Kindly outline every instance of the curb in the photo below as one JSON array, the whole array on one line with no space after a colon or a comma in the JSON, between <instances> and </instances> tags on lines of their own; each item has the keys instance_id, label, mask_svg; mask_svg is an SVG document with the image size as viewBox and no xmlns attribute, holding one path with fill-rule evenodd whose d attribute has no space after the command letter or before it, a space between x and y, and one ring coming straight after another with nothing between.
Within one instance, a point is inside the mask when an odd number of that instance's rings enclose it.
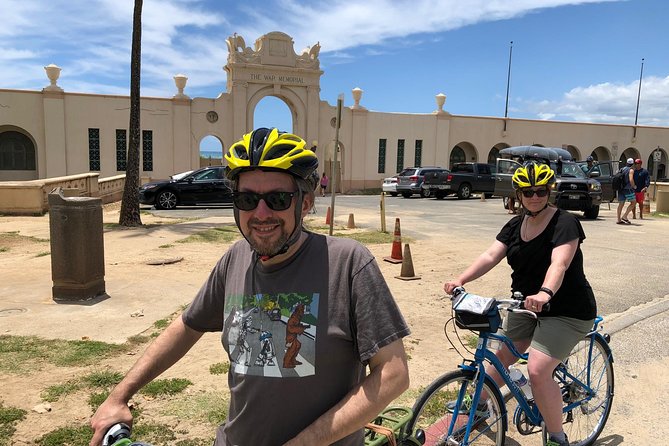
<instances>
[{"instance_id":1,"label":"curb","mask_svg":"<svg viewBox=\"0 0 669 446\"><path fill-rule=\"evenodd\" d=\"M669 295L665 295L664 297L655 299L649 302L632 307L623 312L610 315L605 317L603 322L608 328L607 333L612 334L621 331L639 322L664 312L669 311Z\"/></svg>"}]
</instances>

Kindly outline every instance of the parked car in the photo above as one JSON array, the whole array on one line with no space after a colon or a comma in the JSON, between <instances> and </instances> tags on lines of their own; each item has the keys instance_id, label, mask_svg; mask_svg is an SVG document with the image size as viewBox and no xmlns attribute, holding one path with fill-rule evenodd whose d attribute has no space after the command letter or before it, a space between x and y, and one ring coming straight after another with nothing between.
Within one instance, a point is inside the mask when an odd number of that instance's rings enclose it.
<instances>
[{"instance_id":1,"label":"parked car","mask_svg":"<svg viewBox=\"0 0 669 446\"><path fill-rule=\"evenodd\" d=\"M169 180L154 181L143 185L139 188L139 203L153 205L158 209L173 209L179 205L218 204L232 203L232 191L230 183L225 176L225 166L210 166L198 170L185 172L173 175Z\"/></svg>"},{"instance_id":2,"label":"parked car","mask_svg":"<svg viewBox=\"0 0 669 446\"><path fill-rule=\"evenodd\" d=\"M396 186L397 186L398 179L397 175L392 177L386 178L383 180L382 187L382 191L394 197L396 197L398 194Z\"/></svg>"},{"instance_id":3,"label":"parked car","mask_svg":"<svg viewBox=\"0 0 669 446\"><path fill-rule=\"evenodd\" d=\"M477 192L484 193L486 197L490 198L493 193L495 185L494 166L482 163L457 163L451 166L451 170L443 172L437 171L425 174L422 188L429 190L430 196L434 196L438 199L441 199L448 195L457 194L458 199L465 199L470 198L473 192Z\"/></svg>"},{"instance_id":4,"label":"parked car","mask_svg":"<svg viewBox=\"0 0 669 446\"><path fill-rule=\"evenodd\" d=\"M620 167L620 162L616 160L597 161L591 168L587 168L587 161L579 161L577 163L585 173L587 177L595 179L601 184L603 201L610 202L616 199L617 195L612 186L612 178L618 171Z\"/></svg>"},{"instance_id":5,"label":"parked car","mask_svg":"<svg viewBox=\"0 0 669 446\"><path fill-rule=\"evenodd\" d=\"M513 189L511 180L513 173L523 162L531 160L548 164L556 174L556 182L552 185L550 201L558 207L567 210L582 211L585 218L594 219L598 216L602 199L602 190L601 185L597 180L587 177L578 164L573 161L571 155L567 150L560 148L549 148L533 146L520 146L502 149L499 154L501 158L497 158L497 170L495 188L495 195L508 198L513 193Z\"/></svg>"},{"instance_id":6,"label":"parked car","mask_svg":"<svg viewBox=\"0 0 669 446\"><path fill-rule=\"evenodd\" d=\"M430 191L422 188L422 184L424 180L424 175L440 171L448 171L440 167L431 166L429 167L415 167L407 168L398 174L398 182L396 188L397 192L405 198L409 198L414 194L418 194L422 197L430 197Z\"/></svg>"}]
</instances>

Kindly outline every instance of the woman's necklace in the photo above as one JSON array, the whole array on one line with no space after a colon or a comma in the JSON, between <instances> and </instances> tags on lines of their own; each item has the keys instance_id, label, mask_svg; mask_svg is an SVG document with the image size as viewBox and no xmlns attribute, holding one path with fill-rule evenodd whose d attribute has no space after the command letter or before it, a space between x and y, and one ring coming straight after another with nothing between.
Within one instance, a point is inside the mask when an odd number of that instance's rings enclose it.
<instances>
[{"instance_id":1,"label":"woman's necklace","mask_svg":"<svg viewBox=\"0 0 669 446\"><path fill-rule=\"evenodd\" d=\"M534 238L538 235L544 230L547 225L546 222L548 218L554 214L549 211L547 212L542 212L550 208L543 208L538 214L534 216L526 215L523 219L521 227L521 237L523 241L529 241ZM530 229L530 219L533 223Z\"/></svg>"}]
</instances>

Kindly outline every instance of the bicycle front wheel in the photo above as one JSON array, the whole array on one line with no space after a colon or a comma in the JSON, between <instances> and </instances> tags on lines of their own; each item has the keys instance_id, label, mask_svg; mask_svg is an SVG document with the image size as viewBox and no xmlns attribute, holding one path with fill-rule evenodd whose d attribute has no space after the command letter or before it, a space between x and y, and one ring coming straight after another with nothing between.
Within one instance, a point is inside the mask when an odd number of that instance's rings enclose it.
<instances>
[{"instance_id":1,"label":"bicycle front wheel","mask_svg":"<svg viewBox=\"0 0 669 446\"><path fill-rule=\"evenodd\" d=\"M567 372L588 387L582 386L559 370L556 371L556 379L560 382L563 398L566 404L578 404L578 406L565 413L563 427L572 446L589 446L593 444L604 428L610 412L614 394L614 377L613 364L610 347L600 335L594 335L585 338L576 345L565 362Z\"/></svg>"},{"instance_id":2,"label":"bicycle front wheel","mask_svg":"<svg viewBox=\"0 0 669 446\"><path fill-rule=\"evenodd\" d=\"M469 415L476 384L474 372L469 370L458 370L446 374L434 381L422 394L413 407L414 416L407 425L407 432L419 436L419 429L425 435L425 446L450 445L503 446L507 427L506 418L506 409L500 391L490 377L486 376L483 386L483 392L488 398L483 404L479 403L476 412L474 420L469 421ZM468 422L472 427L469 437L466 442L464 438ZM462 395L463 404L458 409L455 405L458 395ZM454 425L453 430L449 433L450 424ZM452 423L454 416L456 420Z\"/></svg>"}]
</instances>

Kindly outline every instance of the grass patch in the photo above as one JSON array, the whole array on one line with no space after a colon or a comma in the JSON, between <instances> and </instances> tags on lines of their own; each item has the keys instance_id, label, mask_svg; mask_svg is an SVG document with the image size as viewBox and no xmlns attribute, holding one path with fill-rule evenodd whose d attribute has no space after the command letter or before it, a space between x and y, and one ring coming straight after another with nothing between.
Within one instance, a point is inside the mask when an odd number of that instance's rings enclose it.
<instances>
[{"instance_id":1,"label":"grass patch","mask_svg":"<svg viewBox=\"0 0 669 446\"><path fill-rule=\"evenodd\" d=\"M164 249L169 248L171 248L175 246L174 244L163 244L165 245L160 245L158 248Z\"/></svg>"},{"instance_id":2,"label":"grass patch","mask_svg":"<svg viewBox=\"0 0 669 446\"><path fill-rule=\"evenodd\" d=\"M155 321L153 325L155 329L160 329L160 330L164 329L170 324L170 320L166 319L160 319L156 321Z\"/></svg>"},{"instance_id":3,"label":"grass patch","mask_svg":"<svg viewBox=\"0 0 669 446\"><path fill-rule=\"evenodd\" d=\"M50 251L43 251L45 252L41 252L35 255L35 257L41 257L50 255Z\"/></svg>"},{"instance_id":4,"label":"grass patch","mask_svg":"<svg viewBox=\"0 0 669 446\"><path fill-rule=\"evenodd\" d=\"M164 444L172 444L176 440L176 436L173 430L168 425L155 423L142 423L140 422L133 426L133 430L132 437L135 439L139 439L143 442L159 445Z\"/></svg>"},{"instance_id":5,"label":"grass patch","mask_svg":"<svg viewBox=\"0 0 669 446\"><path fill-rule=\"evenodd\" d=\"M132 345L140 345L150 341L152 339L148 336L144 335L133 335L127 339L127 342Z\"/></svg>"},{"instance_id":6,"label":"grass patch","mask_svg":"<svg viewBox=\"0 0 669 446\"><path fill-rule=\"evenodd\" d=\"M90 374L83 377L82 381L86 383L91 387L96 388L101 388L108 389L118 384L123 378L123 374L118 372L110 371L101 371L99 372L94 372Z\"/></svg>"},{"instance_id":7,"label":"grass patch","mask_svg":"<svg viewBox=\"0 0 669 446\"><path fill-rule=\"evenodd\" d=\"M663 218L669 218L669 213L658 212L654 212L650 214L654 217Z\"/></svg>"},{"instance_id":8,"label":"grass patch","mask_svg":"<svg viewBox=\"0 0 669 446\"><path fill-rule=\"evenodd\" d=\"M87 425L83 425L79 426L72 426L62 427L48 433L38 439L37 444L41 446L80 446L88 444L93 434L93 430Z\"/></svg>"},{"instance_id":9,"label":"grass patch","mask_svg":"<svg viewBox=\"0 0 669 446\"><path fill-rule=\"evenodd\" d=\"M171 399L163 409L162 414L175 416L181 419L193 420L195 422L205 422L209 423L214 427L219 425L227 418L229 402L229 394L221 392L205 392L199 394L183 396Z\"/></svg>"},{"instance_id":10,"label":"grass patch","mask_svg":"<svg viewBox=\"0 0 669 446\"><path fill-rule=\"evenodd\" d=\"M61 396L67 395L75 392L81 389L81 383L77 380L70 380L65 383L56 385L50 386L43 390L40 395L43 400L49 402L54 402L58 400Z\"/></svg>"},{"instance_id":11,"label":"grass patch","mask_svg":"<svg viewBox=\"0 0 669 446\"><path fill-rule=\"evenodd\" d=\"M223 226L209 229L195 233L183 239L177 241L177 243L229 243L239 238L240 236L239 232L236 226Z\"/></svg>"},{"instance_id":12,"label":"grass patch","mask_svg":"<svg viewBox=\"0 0 669 446\"><path fill-rule=\"evenodd\" d=\"M123 353L129 350L129 346L112 344L96 341L85 341L47 340L32 336L18 336L0 335L0 354L3 359L0 363L0 371L7 372L22 372L37 363L44 362L58 366L80 366L93 365L102 359Z\"/></svg>"},{"instance_id":13,"label":"grass patch","mask_svg":"<svg viewBox=\"0 0 669 446\"><path fill-rule=\"evenodd\" d=\"M478 339L479 339L478 335L468 334L464 336L464 341L466 346L472 349L476 349L478 344Z\"/></svg>"},{"instance_id":14,"label":"grass patch","mask_svg":"<svg viewBox=\"0 0 669 446\"><path fill-rule=\"evenodd\" d=\"M154 380L141 389L140 393L150 396L155 397L163 395L175 395L183 391L188 386L193 384L190 380L182 378L175 378L171 379L166 379Z\"/></svg>"},{"instance_id":15,"label":"grass patch","mask_svg":"<svg viewBox=\"0 0 669 446\"><path fill-rule=\"evenodd\" d=\"M7 247L0 247L0 252L8 252L9 250L9 248Z\"/></svg>"},{"instance_id":16,"label":"grass patch","mask_svg":"<svg viewBox=\"0 0 669 446\"><path fill-rule=\"evenodd\" d=\"M4 407L0 401L0 446L10 446L10 441L16 429L16 424L20 421L24 419L27 412L22 409L10 407Z\"/></svg>"},{"instance_id":17,"label":"grass patch","mask_svg":"<svg viewBox=\"0 0 669 446\"><path fill-rule=\"evenodd\" d=\"M95 412L100 405L106 400L109 395L110 391L105 391L103 392L95 392L89 395L88 403L91 408L92 412Z\"/></svg>"},{"instance_id":18,"label":"grass patch","mask_svg":"<svg viewBox=\"0 0 669 446\"><path fill-rule=\"evenodd\" d=\"M213 375L220 375L228 373L228 372L230 368L230 364L227 362L220 362L218 363L212 364L209 368L210 373Z\"/></svg>"}]
</instances>

